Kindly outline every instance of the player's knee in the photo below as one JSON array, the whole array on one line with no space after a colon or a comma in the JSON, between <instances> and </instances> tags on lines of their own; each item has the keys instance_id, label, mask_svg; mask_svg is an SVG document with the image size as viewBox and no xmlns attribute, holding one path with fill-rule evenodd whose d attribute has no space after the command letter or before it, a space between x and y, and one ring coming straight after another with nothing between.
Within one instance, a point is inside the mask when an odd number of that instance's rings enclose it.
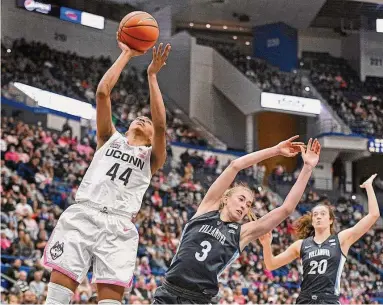
<instances>
[{"instance_id":1,"label":"player's knee","mask_svg":"<svg viewBox=\"0 0 383 305\"><path fill-rule=\"evenodd\" d=\"M65 287L51 282L51 283L48 284L48 291L47 295L46 302L45 304L58 305L65 304L69 304L71 300L74 293L68 288Z\"/></svg>"},{"instance_id":2,"label":"player's knee","mask_svg":"<svg viewBox=\"0 0 383 305\"><path fill-rule=\"evenodd\" d=\"M101 300L97 303L99 304L108 305L121 305L121 302L120 302L116 300L108 299L103 299L105 300Z\"/></svg>"}]
</instances>

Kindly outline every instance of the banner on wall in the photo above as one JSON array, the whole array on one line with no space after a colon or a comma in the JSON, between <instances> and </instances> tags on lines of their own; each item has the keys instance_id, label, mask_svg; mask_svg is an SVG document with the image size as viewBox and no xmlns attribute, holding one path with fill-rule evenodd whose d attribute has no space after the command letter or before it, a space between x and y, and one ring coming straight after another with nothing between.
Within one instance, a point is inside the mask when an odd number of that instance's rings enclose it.
<instances>
[{"instance_id":1,"label":"banner on wall","mask_svg":"<svg viewBox=\"0 0 383 305\"><path fill-rule=\"evenodd\" d=\"M297 30L283 23L277 23L254 27L254 56L265 60L271 64L278 67L283 71L289 72L297 68L298 37Z\"/></svg>"},{"instance_id":2,"label":"banner on wall","mask_svg":"<svg viewBox=\"0 0 383 305\"><path fill-rule=\"evenodd\" d=\"M19 8L24 9L31 12L35 12L37 13L49 15L57 17L59 16L60 8L59 6L54 4L55 3L47 3L47 1L42 2L38 1L30 0L16 0L16 6Z\"/></svg>"},{"instance_id":3,"label":"banner on wall","mask_svg":"<svg viewBox=\"0 0 383 305\"><path fill-rule=\"evenodd\" d=\"M47 1L23 0L16 0L16 5L18 8L33 12L52 16L60 19L66 21L79 24L90 27L98 29L104 29L105 25L105 18L101 16L92 14L85 12L62 6L61 7L53 2L56 2L52 0L51 3Z\"/></svg>"},{"instance_id":4,"label":"banner on wall","mask_svg":"<svg viewBox=\"0 0 383 305\"><path fill-rule=\"evenodd\" d=\"M320 100L316 99L306 98L301 97L284 95L276 94L272 93L262 92L261 95L261 106L264 108L293 112L303 115L319 115L321 110L321 104Z\"/></svg>"},{"instance_id":5,"label":"banner on wall","mask_svg":"<svg viewBox=\"0 0 383 305\"><path fill-rule=\"evenodd\" d=\"M369 139L368 144L368 150L372 153L378 153L383 154L383 139Z\"/></svg>"},{"instance_id":6,"label":"banner on wall","mask_svg":"<svg viewBox=\"0 0 383 305\"><path fill-rule=\"evenodd\" d=\"M383 77L383 33L371 32L367 32L365 31L360 33L360 37L361 55L360 57L361 77L364 80L366 76Z\"/></svg>"},{"instance_id":7,"label":"banner on wall","mask_svg":"<svg viewBox=\"0 0 383 305\"><path fill-rule=\"evenodd\" d=\"M80 11L65 7L61 7L60 10L60 19L66 21L72 22L73 23L77 23L81 24L81 14L82 12Z\"/></svg>"}]
</instances>

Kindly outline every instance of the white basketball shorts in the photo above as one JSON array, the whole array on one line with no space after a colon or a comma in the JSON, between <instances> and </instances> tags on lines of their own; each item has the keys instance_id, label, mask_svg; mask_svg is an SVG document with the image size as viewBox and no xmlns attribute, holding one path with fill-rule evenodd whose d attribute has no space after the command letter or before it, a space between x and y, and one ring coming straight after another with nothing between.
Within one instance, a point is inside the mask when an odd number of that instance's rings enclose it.
<instances>
[{"instance_id":1,"label":"white basketball shorts","mask_svg":"<svg viewBox=\"0 0 383 305\"><path fill-rule=\"evenodd\" d=\"M86 275L93 261L93 283L104 283L127 287L131 286L136 259L138 244L138 233L133 223L126 217L114 213L110 213L106 207L102 208L92 207L82 204L74 204L67 209L61 216L45 248L43 256L43 261L44 265L60 272L81 283Z\"/></svg>"}]
</instances>

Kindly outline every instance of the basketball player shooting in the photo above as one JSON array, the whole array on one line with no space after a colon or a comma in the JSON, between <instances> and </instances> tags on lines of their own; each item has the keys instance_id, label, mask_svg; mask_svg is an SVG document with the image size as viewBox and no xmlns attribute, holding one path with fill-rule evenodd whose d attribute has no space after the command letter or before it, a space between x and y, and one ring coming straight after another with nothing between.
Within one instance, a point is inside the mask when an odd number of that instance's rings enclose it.
<instances>
[{"instance_id":1,"label":"basketball player shooting","mask_svg":"<svg viewBox=\"0 0 383 305\"><path fill-rule=\"evenodd\" d=\"M335 234L335 215L332 207L326 204L319 204L312 208L311 212L303 216L296 221L294 226L300 239L295 242L283 252L276 256L273 256L271 245L272 239L272 233L266 234L260 238L263 249L265 265L268 270L275 270L287 264L298 258L301 259L303 267L303 280L301 284L301 292L296 301L297 304L339 304L340 284L343 267L350 247L366 233L367 233L379 218L380 214L378 203L373 187L373 181L377 175L374 174L360 186L366 189L368 200L368 214L352 227Z\"/></svg>"},{"instance_id":2,"label":"basketball player shooting","mask_svg":"<svg viewBox=\"0 0 383 305\"><path fill-rule=\"evenodd\" d=\"M192 219L185 225L179 246L170 266L166 273L162 286L158 288L154 296L154 304L209 304L218 292L218 278L223 271L239 257L239 253L250 243L277 226L294 211L303 194L313 169L319 161L320 145L317 139L313 142L310 138L306 151L303 143L292 142L298 137L296 136L288 140L281 142L277 146L249 154L234 160L217 179L209 189ZM248 188L240 185L229 188L239 171L273 156L280 155L291 157L296 156L300 150L305 163L296 182L281 206L273 210L258 220L253 217L251 211L254 200L254 193ZM242 220L247 214L252 221L242 224Z\"/></svg>"},{"instance_id":3,"label":"basketball player shooting","mask_svg":"<svg viewBox=\"0 0 383 305\"><path fill-rule=\"evenodd\" d=\"M169 44L164 48L162 43L157 49L153 48L152 60L147 70L150 93L150 105L152 120L147 117L138 117L131 124L125 136L120 134L112 123L111 92L124 68L133 57L145 54L134 50L119 42L122 52L111 68L107 71L98 85L96 98L97 104L97 150L76 194L76 204L69 207L62 215L45 249L43 258L45 266L53 268L48 289L46 304L69 304L74 291L84 278L93 262L93 282L97 283L98 297L99 304L121 304L125 286L129 287L132 282L138 244L138 232L130 219L139 211L144 194L148 187L153 173L163 166L166 158L166 115L163 101L157 80L157 74L165 64L171 48Z\"/></svg>"}]
</instances>

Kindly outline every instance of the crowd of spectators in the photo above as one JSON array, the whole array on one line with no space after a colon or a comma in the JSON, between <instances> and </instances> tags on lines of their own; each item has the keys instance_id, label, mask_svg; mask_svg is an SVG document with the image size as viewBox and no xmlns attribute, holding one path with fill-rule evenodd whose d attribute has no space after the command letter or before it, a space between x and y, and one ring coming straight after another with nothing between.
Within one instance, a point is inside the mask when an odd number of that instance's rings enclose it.
<instances>
[{"instance_id":1,"label":"crowd of spectators","mask_svg":"<svg viewBox=\"0 0 383 305\"><path fill-rule=\"evenodd\" d=\"M208 39L198 38L196 43L203 45L209 46L215 49L231 62L243 73L259 87L264 91L279 94L298 96L307 97L311 97L311 92L305 90L305 88L302 84L300 76L295 73L287 73L280 71L280 69L269 64L264 60L244 55L234 43L219 42Z\"/></svg>"},{"instance_id":2,"label":"crowd of spectators","mask_svg":"<svg viewBox=\"0 0 383 305\"><path fill-rule=\"evenodd\" d=\"M350 127L355 133L364 134L370 136L383 137L383 78L368 77L363 83L356 73L349 65L345 59L333 57L327 53L318 53L304 52L302 60L302 68L310 70L311 80L324 97L337 113Z\"/></svg>"},{"instance_id":3,"label":"crowd of spectators","mask_svg":"<svg viewBox=\"0 0 383 305\"><path fill-rule=\"evenodd\" d=\"M2 92L4 96L11 82L18 82L69 97L95 104L95 94L98 83L112 63L110 58L102 57L96 58L92 57L86 58L70 52L62 52L51 48L47 45L39 42L27 42L23 39L13 41L13 45L7 48L2 43L1 52L1 72ZM150 116L148 84L145 72L141 73L133 65L124 70L111 95L112 103L112 109L117 129L124 130L138 115ZM206 146L206 141L193 130L186 125L171 111L167 109L167 131L169 140L197 145Z\"/></svg>"},{"instance_id":4,"label":"crowd of spectators","mask_svg":"<svg viewBox=\"0 0 383 305\"><path fill-rule=\"evenodd\" d=\"M76 191L95 151L96 144L93 136L85 136L80 139L72 137L69 129L59 133L46 130L40 125L29 125L13 118L2 115L0 148L1 152L1 267L7 278L2 279L1 303L42 304L45 300L50 271L42 266L40 260L44 248L61 214L69 205L74 204ZM230 162L220 162L217 156L196 151L185 151L178 160L173 160L170 147L165 168L154 175L143 201L143 207L134 220L140 234L138 255L133 286L126 294L124 302L129 303L150 304L155 290L159 285L177 247L184 224L191 218L208 187ZM10 82L17 81L61 94L93 103L96 84L111 63L107 58L83 58L74 54L56 51L42 44L19 40L14 42L10 54L2 44L2 88L6 91ZM220 297L218 302L222 304L248 304L293 303L299 292L299 266L295 263L288 267L272 272L265 270L262 263L262 252L259 243L252 243L220 278ZM366 264L350 258L342 276L342 303L371 303L370 298L378 291L382 291L382 283L378 273L382 268L382 232L370 232L352 251L353 256ZM135 116L149 114L146 77L133 68L127 69L113 94L113 111L119 125L127 127ZM219 50L267 92L302 95L300 80L294 79L293 74L284 74L261 61L245 58L223 44ZM279 196L263 187L266 170L264 166L255 166L240 173L238 178L248 183L256 192L255 210L260 217L279 204ZM292 220L299 216L315 202L324 200L311 191L302 201L301 209L273 232L273 245L275 254L293 242ZM168 113L168 140L200 144L200 138L172 114ZM336 205L341 224L349 226L360 218L363 211L358 203L352 204L342 199ZM95 288L87 276L75 292L73 302L83 304L94 304L98 302Z\"/></svg>"},{"instance_id":5,"label":"crowd of spectators","mask_svg":"<svg viewBox=\"0 0 383 305\"><path fill-rule=\"evenodd\" d=\"M41 265L40 257L61 213L68 205L73 204L77 188L94 152L94 140L86 136L79 140L69 137L67 133L57 134L44 130L39 126L28 125L10 118L4 118L1 127L1 224L2 272L11 280L2 292L2 303L36 304L44 302L50 272ZM171 154L166 166L154 176L143 201L143 207L134 220L140 235L135 277L131 290L126 293L124 302L132 304L150 304L156 287L161 284L162 276L169 265L179 242L183 226L194 213L209 184L228 164L221 164L215 155L185 151L178 160L172 160ZM229 269L225 271L220 279L220 296L218 302L222 304L249 304L293 303L299 292L299 267L296 263L271 273L263 268L261 246L257 243L252 243ZM370 297L381 288L378 274L371 271L365 266L349 256L342 279L342 303L371 303ZM264 167L258 166L240 174L239 178L246 181L256 192L255 210L260 217L279 205L279 196L259 185L264 177ZM293 242L292 220L301 215L298 211L273 232L275 254ZM96 303L97 298L94 285L86 278L76 291L73 301L82 304ZM341 222L350 225L361 216L355 210L340 210ZM372 240L366 239L365 247L381 253L381 241L376 243L377 235L371 235ZM310 194L301 202L309 204L317 200L316 196ZM340 203L336 209L349 208L350 204ZM368 259L375 264L379 258L373 255Z\"/></svg>"}]
</instances>

